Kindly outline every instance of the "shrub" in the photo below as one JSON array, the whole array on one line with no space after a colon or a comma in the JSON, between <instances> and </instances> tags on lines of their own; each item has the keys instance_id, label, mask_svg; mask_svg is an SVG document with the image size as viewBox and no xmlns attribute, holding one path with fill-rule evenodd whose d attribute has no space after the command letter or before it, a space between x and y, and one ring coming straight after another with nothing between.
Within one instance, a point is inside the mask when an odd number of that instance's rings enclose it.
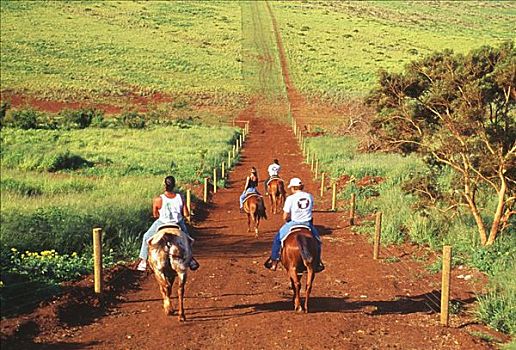
<instances>
[{"instance_id":1,"label":"shrub","mask_svg":"<svg viewBox=\"0 0 516 350\"><path fill-rule=\"evenodd\" d=\"M63 118L63 124L67 127L73 129L83 129L91 125L94 118L96 119L96 123L102 122L103 118L103 112L93 109L81 109L77 110L63 110L60 114Z\"/></svg>"},{"instance_id":2,"label":"shrub","mask_svg":"<svg viewBox=\"0 0 516 350\"><path fill-rule=\"evenodd\" d=\"M21 129L36 129L38 126L38 121L40 114L36 111L32 109L24 109L20 110L16 110L9 112L5 118L6 125Z\"/></svg>"},{"instance_id":3,"label":"shrub","mask_svg":"<svg viewBox=\"0 0 516 350\"><path fill-rule=\"evenodd\" d=\"M75 170L80 168L89 167L93 166L93 163L88 161L80 156L75 154L73 154L68 151L63 151L65 152L60 152L51 154L45 157L42 162L41 167L45 170L51 172L55 172L61 170Z\"/></svg>"},{"instance_id":4,"label":"shrub","mask_svg":"<svg viewBox=\"0 0 516 350\"><path fill-rule=\"evenodd\" d=\"M130 128L137 129L141 129L145 127L146 123L144 116L141 115L136 112L126 112L121 115L122 124Z\"/></svg>"}]
</instances>

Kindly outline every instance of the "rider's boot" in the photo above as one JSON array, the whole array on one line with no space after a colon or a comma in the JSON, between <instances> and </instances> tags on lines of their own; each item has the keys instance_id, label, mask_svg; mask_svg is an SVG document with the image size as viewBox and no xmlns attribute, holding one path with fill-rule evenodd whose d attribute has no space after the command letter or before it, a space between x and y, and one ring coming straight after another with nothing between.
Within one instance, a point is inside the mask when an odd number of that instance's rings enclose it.
<instances>
[{"instance_id":1,"label":"rider's boot","mask_svg":"<svg viewBox=\"0 0 516 350\"><path fill-rule=\"evenodd\" d=\"M192 257L189 263L189 268L193 271L197 270L198 269L200 265L194 257Z\"/></svg>"},{"instance_id":2,"label":"rider's boot","mask_svg":"<svg viewBox=\"0 0 516 350\"><path fill-rule=\"evenodd\" d=\"M272 271L276 271L277 267L279 261L277 260L273 260L269 257L267 261L264 264L264 266Z\"/></svg>"}]
</instances>

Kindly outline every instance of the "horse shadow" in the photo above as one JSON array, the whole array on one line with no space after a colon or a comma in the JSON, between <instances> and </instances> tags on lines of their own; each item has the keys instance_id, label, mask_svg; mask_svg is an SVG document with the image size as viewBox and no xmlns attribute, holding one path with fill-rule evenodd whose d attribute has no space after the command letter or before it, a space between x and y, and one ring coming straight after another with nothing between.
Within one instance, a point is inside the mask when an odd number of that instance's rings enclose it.
<instances>
[{"instance_id":1,"label":"horse shadow","mask_svg":"<svg viewBox=\"0 0 516 350\"><path fill-rule=\"evenodd\" d=\"M322 297L314 296L310 298L309 305L310 313L354 313L358 312L373 316L396 314L403 315L417 313L427 313L432 314L440 312L440 308L439 301L436 300L436 293L433 291L428 293L412 296L397 296L390 300L371 300L349 301L349 297ZM252 308L255 314L283 311L289 311L293 310L292 297L287 299L266 303L244 304L235 305L234 308L239 309L245 309ZM464 299L455 299L451 301L466 305L475 302L476 298L473 297Z\"/></svg>"}]
</instances>

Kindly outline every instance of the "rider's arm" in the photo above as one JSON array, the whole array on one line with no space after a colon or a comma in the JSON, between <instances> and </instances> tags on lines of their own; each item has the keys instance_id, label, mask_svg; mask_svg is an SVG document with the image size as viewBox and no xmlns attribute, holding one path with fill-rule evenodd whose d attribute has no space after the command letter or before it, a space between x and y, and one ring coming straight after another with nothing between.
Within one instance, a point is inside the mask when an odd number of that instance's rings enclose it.
<instances>
[{"instance_id":1,"label":"rider's arm","mask_svg":"<svg viewBox=\"0 0 516 350\"><path fill-rule=\"evenodd\" d=\"M159 210L161 209L162 203L162 198L160 197L155 197L153 201L153 217L157 219L158 217L159 219Z\"/></svg>"},{"instance_id":2,"label":"rider's arm","mask_svg":"<svg viewBox=\"0 0 516 350\"><path fill-rule=\"evenodd\" d=\"M246 179L246 182L244 187L244 191L247 189L250 179L249 175Z\"/></svg>"},{"instance_id":3,"label":"rider's arm","mask_svg":"<svg viewBox=\"0 0 516 350\"><path fill-rule=\"evenodd\" d=\"M190 219L190 215L187 205L184 205L183 203L183 216L188 219L189 222Z\"/></svg>"}]
</instances>

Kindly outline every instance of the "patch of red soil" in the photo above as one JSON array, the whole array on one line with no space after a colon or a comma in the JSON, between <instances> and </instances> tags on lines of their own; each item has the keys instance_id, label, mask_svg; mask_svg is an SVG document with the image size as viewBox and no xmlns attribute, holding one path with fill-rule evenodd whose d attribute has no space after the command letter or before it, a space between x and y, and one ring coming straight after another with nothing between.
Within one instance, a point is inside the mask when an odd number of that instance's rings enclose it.
<instances>
[{"instance_id":1,"label":"patch of red soil","mask_svg":"<svg viewBox=\"0 0 516 350\"><path fill-rule=\"evenodd\" d=\"M152 107L164 103L168 103L173 101L172 97L166 95L158 92L145 96L135 93L129 93L122 97L117 98L116 104L100 103L88 99L84 99L80 101L63 101L40 99L36 97L8 91L2 91L2 101L9 102L12 108L33 108L44 112L57 113L65 109L70 109L74 110L82 108L94 108L102 111L106 114L118 114L127 109L134 109L140 112L146 112ZM109 100L115 98L105 97Z\"/></svg>"},{"instance_id":2,"label":"patch of red soil","mask_svg":"<svg viewBox=\"0 0 516 350\"><path fill-rule=\"evenodd\" d=\"M382 177L376 176L365 176L357 181L356 184L359 187L363 187L376 185L380 184L385 181L384 180Z\"/></svg>"}]
</instances>

